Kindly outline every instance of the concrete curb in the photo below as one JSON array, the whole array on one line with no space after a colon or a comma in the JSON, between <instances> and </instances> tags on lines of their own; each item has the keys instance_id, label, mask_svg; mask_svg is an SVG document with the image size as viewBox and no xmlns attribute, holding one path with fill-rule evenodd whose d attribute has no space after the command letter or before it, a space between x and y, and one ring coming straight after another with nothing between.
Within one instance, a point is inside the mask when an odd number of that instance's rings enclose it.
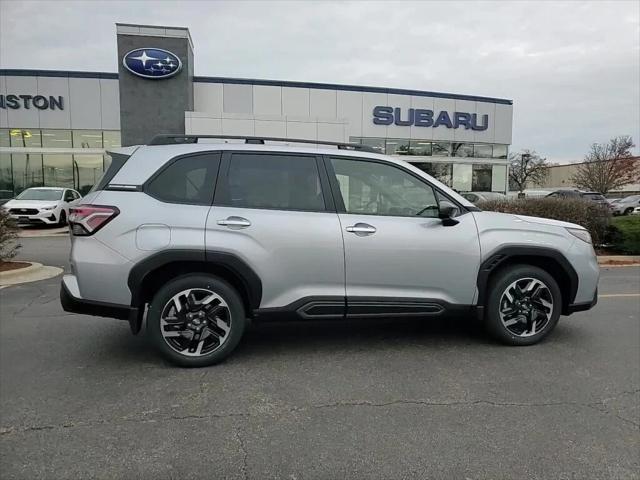
<instances>
[{"instance_id":1,"label":"concrete curb","mask_svg":"<svg viewBox=\"0 0 640 480\"><path fill-rule=\"evenodd\" d=\"M601 267L617 267L636 266L640 266L640 256L628 255L605 255L597 257L598 263Z\"/></svg>"},{"instance_id":2,"label":"concrete curb","mask_svg":"<svg viewBox=\"0 0 640 480\"><path fill-rule=\"evenodd\" d=\"M0 287L4 287L19 284L37 281L55 277L63 272L62 268L46 266L36 262L26 262L31 264L30 266L14 270L10 270L5 272L0 272Z\"/></svg>"},{"instance_id":3,"label":"concrete curb","mask_svg":"<svg viewBox=\"0 0 640 480\"><path fill-rule=\"evenodd\" d=\"M22 227L18 233L18 238L39 238L56 237L60 237L69 234L68 227L60 227L62 228L48 229L23 229Z\"/></svg>"}]
</instances>

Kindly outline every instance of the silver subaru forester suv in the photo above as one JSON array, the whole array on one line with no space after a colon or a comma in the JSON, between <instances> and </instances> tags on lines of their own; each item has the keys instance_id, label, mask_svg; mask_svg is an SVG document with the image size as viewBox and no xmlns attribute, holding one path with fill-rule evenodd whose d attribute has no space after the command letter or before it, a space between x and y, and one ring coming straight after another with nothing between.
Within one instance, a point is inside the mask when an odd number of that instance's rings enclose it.
<instances>
[{"instance_id":1,"label":"silver subaru forester suv","mask_svg":"<svg viewBox=\"0 0 640 480\"><path fill-rule=\"evenodd\" d=\"M70 212L71 272L62 279L61 302L66 311L128 320L133 334L139 333L144 321L149 338L164 357L182 366L206 366L222 360L237 346L249 321L289 319L317 320L383 317L428 317L474 315L496 339L510 345L531 345L549 335L561 315L589 309L596 303L599 268L588 231L577 225L559 221L482 211L455 192L409 163L376 153L364 146L278 139L160 135L147 145L111 151L112 163L94 189Z\"/></svg>"}]
</instances>

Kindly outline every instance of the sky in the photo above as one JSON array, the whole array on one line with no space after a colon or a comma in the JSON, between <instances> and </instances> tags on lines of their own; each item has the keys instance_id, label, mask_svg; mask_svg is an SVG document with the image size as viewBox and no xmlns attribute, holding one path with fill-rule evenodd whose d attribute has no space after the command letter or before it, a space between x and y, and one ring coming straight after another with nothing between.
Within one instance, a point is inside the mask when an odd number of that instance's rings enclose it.
<instances>
[{"instance_id":1,"label":"sky","mask_svg":"<svg viewBox=\"0 0 640 480\"><path fill-rule=\"evenodd\" d=\"M616 135L632 135L636 144L640 144L640 1L541 1L483 2L477 1L366 2L292 1L288 2L142 1L50 1L40 2L0 0L0 67L117 72L115 22L188 27L194 41L195 75L290 80L403 88L508 98L514 102L512 151L532 148L553 163L581 161L592 142L604 142Z\"/></svg>"}]
</instances>

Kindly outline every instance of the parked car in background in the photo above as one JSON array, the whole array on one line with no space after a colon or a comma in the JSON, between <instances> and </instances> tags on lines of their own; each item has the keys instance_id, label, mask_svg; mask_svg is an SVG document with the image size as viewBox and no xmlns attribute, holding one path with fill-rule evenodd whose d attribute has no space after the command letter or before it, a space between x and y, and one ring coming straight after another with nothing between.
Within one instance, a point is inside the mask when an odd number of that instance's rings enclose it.
<instances>
[{"instance_id":1,"label":"parked car in background","mask_svg":"<svg viewBox=\"0 0 640 480\"><path fill-rule=\"evenodd\" d=\"M628 215L632 213L635 207L640 206L640 195L633 195L620 199L616 203L610 204L610 208L614 216L621 215Z\"/></svg>"},{"instance_id":2,"label":"parked car in background","mask_svg":"<svg viewBox=\"0 0 640 480\"><path fill-rule=\"evenodd\" d=\"M467 192L465 193L461 193L462 196L471 202L475 204L482 202L494 200L505 200L508 198L504 194L497 192Z\"/></svg>"},{"instance_id":3,"label":"parked car in background","mask_svg":"<svg viewBox=\"0 0 640 480\"><path fill-rule=\"evenodd\" d=\"M577 199L582 199L592 201L596 203L600 204L604 206L610 206L606 199L601 193L597 192L590 192L575 190L565 189L567 190L557 190L551 193L546 196L548 198Z\"/></svg>"},{"instance_id":4,"label":"parked car in background","mask_svg":"<svg viewBox=\"0 0 640 480\"><path fill-rule=\"evenodd\" d=\"M69 216L69 208L77 203L83 197L76 191L68 188L50 187L27 188L13 199L6 202L3 206L16 221L21 225L27 224L52 225L56 224L61 225L65 225Z\"/></svg>"}]
</instances>

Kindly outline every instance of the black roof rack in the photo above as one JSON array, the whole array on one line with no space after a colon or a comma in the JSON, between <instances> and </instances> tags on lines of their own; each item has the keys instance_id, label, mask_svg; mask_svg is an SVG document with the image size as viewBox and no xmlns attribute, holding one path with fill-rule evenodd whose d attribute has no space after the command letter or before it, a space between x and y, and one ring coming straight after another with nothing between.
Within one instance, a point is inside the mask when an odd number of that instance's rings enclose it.
<instances>
[{"instance_id":1,"label":"black roof rack","mask_svg":"<svg viewBox=\"0 0 640 480\"><path fill-rule=\"evenodd\" d=\"M265 144L265 141L311 144L320 145L330 145L342 150L352 150L363 151L373 153L381 153L371 147L355 143L345 143L305 139L282 138L272 137L241 136L235 135L195 135L187 134L183 135L165 134L158 134L152 138L148 145L194 144L199 143L198 139L214 139L237 140L244 140L244 144Z\"/></svg>"}]
</instances>

